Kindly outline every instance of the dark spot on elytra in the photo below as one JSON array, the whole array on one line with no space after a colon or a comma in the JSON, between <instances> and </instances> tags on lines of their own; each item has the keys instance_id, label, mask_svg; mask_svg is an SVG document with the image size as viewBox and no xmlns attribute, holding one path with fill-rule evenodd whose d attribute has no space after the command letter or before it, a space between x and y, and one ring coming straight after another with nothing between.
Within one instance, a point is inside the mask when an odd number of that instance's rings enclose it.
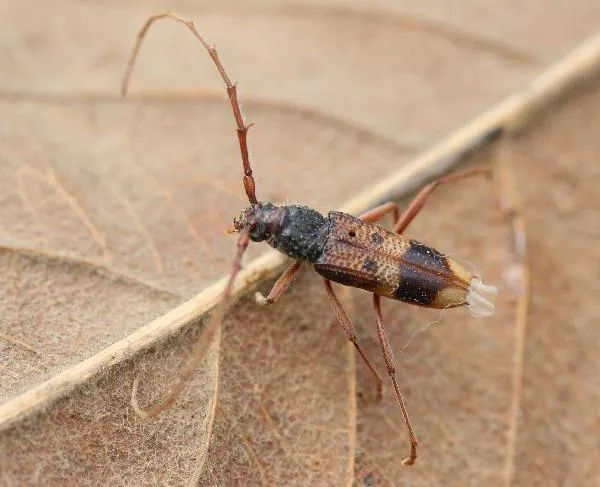
<instances>
[{"instance_id":1,"label":"dark spot on elytra","mask_svg":"<svg viewBox=\"0 0 600 487\"><path fill-rule=\"evenodd\" d=\"M354 237L356 236L356 232L354 230L350 230L348 233L349 236L353 238Z\"/></svg>"},{"instance_id":2,"label":"dark spot on elytra","mask_svg":"<svg viewBox=\"0 0 600 487\"><path fill-rule=\"evenodd\" d=\"M437 250L433 248L414 240L411 240L409 249L404 253L403 258L408 261L433 271L445 274L450 270L446 256Z\"/></svg>"},{"instance_id":3,"label":"dark spot on elytra","mask_svg":"<svg viewBox=\"0 0 600 487\"><path fill-rule=\"evenodd\" d=\"M371 235L371 237L372 241L377 244L379 244L383 243L384 240L383 236L376 232Z\"/></svg>"},{"instance_id":4,"label":"dark spot on elytra","mask_svg":"<svg viewBox=\"0 0 600 487\"><path fill-rule=\"evenodd\" d=\"M374 261L368 258L364 260L363 265L363 269L372 273L376 273L378 270L378 264Z\"/></svg>"},{"instance_id":5,"label":"dark spot on elytra","mask_svg":"<svg viewBox=\"0 0 600 487\"><path fill-rule=\"evenodd\" d=\"M431 276L424 276L419 272L411 268L407 267L401 269L400 282L394 293L395 298L405 302L413 303L418 305L427 306L434 302L439 292L444 286L439 280L431 279Z\"/></svg>"},{"instance_id":6,"label":"dark spot on elytra","mask_svg":"<svg viewBox=\"0 0 600 487\"><path fill-rule=\"evenodd\" d=\"M448 275L452 275L446 256L435 249L411 239L410 246L402 256L404 262L400 267L400 282L394 294L397 299L418 304L423 306L427 306L433 303L441 290L449 286Z\"/></svg>"}]
</instances>

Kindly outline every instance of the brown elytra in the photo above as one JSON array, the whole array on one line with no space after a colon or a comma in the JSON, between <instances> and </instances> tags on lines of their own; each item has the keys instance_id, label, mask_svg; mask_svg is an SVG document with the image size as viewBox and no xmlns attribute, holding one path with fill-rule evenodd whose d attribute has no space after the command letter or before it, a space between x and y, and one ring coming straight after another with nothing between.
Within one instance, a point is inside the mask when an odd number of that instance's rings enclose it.
<instances>
[{"instance_id":1,"label":"brown elytra","mask_svg":"<svg viewBox=\"0 0 600 487\"><path fill-rule=\"evenodd\" d=\"M328 216L331 223L329 237L320 256L314 265L316 271L328 279L348 286L357 287L392 299L412 304L440 309L466 305L473 276L455 261L431 247L350 215L339 212L330 212Z\"/></svg>"}]
</instances>

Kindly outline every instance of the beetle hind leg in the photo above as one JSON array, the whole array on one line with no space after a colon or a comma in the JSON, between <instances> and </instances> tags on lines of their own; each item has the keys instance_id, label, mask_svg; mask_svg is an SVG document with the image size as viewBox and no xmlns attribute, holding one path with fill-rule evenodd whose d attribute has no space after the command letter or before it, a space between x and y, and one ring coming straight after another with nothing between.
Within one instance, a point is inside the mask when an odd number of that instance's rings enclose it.
<instances>
[{"instance_id":1,"label":"beetle hind leg","mask_svg":"<svg viewBox=\"0 0 600 487\"><path fill-rule=\"evenodd\" d=\"M392 381L397 400L403 415L406 426L410 444L410 455L402 461L404 465L412 465L416 462L418 441L414 433L411 421L399 387L396 375L396 370L393 351L390 344L384 328L380 299L379 295L373 293L373 302L375 311L377 326L377 336L386 366L387 371Z\"/></svg>"},{"instance_id":2,"label":"beetle hind leg","mask_svg":"<svg viewBox=\"0 0 600 487\"><path fill-rule=\"evenodd\" d=\"M347 337L352 343L368 368L371 371L376 382L377 392L377 399L380 400L383 394L383 381L358 342L354 326L342 306L334 291L330 281L328 279L324 279L326 290L336 316L337 320Z\"/></svg>"},{"instance_id":3,"label":"beetle hind leg","mask_svg":"<svg viewBox=\"0 0 600 487\"><path fill-rule=\"evenodd\" d=\"M413 200L405 211L395 223L393 231L400 234L406 229L415 217L419 214L430 195L438 188L443 185L478 175L492 173L492 167L488 165L478 165L467 169L455 172L440 178L430 183L421 190Z\"/></svg>"}]
</instances>

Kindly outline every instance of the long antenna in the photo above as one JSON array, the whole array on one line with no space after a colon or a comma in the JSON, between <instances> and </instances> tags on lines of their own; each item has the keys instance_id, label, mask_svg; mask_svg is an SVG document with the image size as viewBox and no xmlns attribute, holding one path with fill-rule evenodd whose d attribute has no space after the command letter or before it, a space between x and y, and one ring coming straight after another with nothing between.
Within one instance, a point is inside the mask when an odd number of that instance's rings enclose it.
<instances>
[{"instance_id":1,"label":"long antenna","mask_svg":"<svg viewBox=\"0 0 600 487\"><path fill-rule=\"evenodd\" d=\"M195 345L191 357L185 365L181 369L177 381L173 386L168 396L159 403L146 409L141 408L137 399L140 376L136 378L132 387L131 400L132 407L138 416L144 418L153 418L171 406L176 400L180 394L185 384L192 376L200 364L205 355L206 351L212 342L212 338L215 332L221 324L232 292L234 282L237 275L241 269L241 261L250 241L249 231L243 230L240 235L237 245L237 252L229 279L224 289L221 300L213 312L207 325L198 338Z\"/></svg>"},{"instance_id":2,"label":"long antenna","mask_svg":"<svg viewBox=\"0 0 600 487\"><path fill-rule=\"evenodd\" d=\"M167 12L150 16L138 33L136 42L130 55L126 71L121 86L121 93L124 98L127 94L130 80L143 41L151 25L157 21L168 18L185 25L201 43L207 51L214 63L226 87L227 94L229 98L237 128L237 134L243 165L244 174L243 181L244 188L249 201L253 205L257 203L256 192L256 186L250 163L247 142L247 133L252 124L245 124L237 96L237 85L232 83L218 56L216 49L207 42L198 30L194 22L171 12Z\"/></svg>"}]
</instances>

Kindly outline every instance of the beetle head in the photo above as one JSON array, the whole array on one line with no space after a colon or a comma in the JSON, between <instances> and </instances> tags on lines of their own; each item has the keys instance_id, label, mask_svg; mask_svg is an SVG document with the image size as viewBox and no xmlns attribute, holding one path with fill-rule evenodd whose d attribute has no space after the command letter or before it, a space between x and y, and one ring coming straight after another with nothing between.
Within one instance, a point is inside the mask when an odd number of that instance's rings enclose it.
<instances>
[{"instance_id":1,"label":"beetle head","mask_svg":"<svg viewBox=\"0 0 600 487\"><path fill-rule=\"evenodd\" d=\"M269 203L262 203L258 202L242 210L239 217L234 219L234 224L235 230L239 232L244 230L248 231L252 241L259 242L269 240L273 235L279 225L281 217L281 208Z\"/></svg>"}]
</instances>

